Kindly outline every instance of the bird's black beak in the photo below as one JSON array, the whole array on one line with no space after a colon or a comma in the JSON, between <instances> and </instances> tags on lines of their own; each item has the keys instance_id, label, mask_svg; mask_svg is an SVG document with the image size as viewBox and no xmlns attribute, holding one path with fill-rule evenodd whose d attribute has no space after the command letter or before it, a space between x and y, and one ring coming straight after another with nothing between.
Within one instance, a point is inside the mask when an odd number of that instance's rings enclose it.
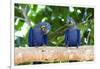
<instances>
[{"instance_id":1,"label":"bird's black beak","mask_svg":"<svg viewBox=\"0 0 100 69\"><path fill-rule=\"evenodd\" d=\"M41 26L41 30L44 34L47 33L47 28L45 26Z\"/></svg>"}]
</instances>

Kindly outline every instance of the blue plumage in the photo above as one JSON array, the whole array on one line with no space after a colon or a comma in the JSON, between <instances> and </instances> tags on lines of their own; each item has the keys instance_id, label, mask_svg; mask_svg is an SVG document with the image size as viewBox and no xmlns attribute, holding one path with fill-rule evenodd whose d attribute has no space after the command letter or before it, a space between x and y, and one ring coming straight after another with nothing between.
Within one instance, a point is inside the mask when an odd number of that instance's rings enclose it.
<instances>
[{"instance_id":1,"label":"blue plumage","mask_svg":"<svg viewBox=\"0 0 100 69\"><path fill-rule=\"evenodd\" d=\"M69 27L68 28L65 32L65 45L69 47L76 47L80 46L80 31L77 27L74 20L70 17L67 17L67 23L71 23L73 24Z\"/></svg>"},{"instance_id":2,"label":"blue plumage","mask_svg":"<svg viewBox=\"0 0 100 69\"><path fill-rule=\"evenodd\" d=\"M48 39L47 34L50 30L51 28L50 24L45 22L42 22L40 23L34 27L34 29L31 27L29 31L28 42L29 47L37 46L41 46L49 44L48 43ZM42 29L42 27L43 27L43 28Z\"/></svg>"},{"instance_id":3,"label":"blue plumage","mask_svg":"<svg viewBox=\"0 0 100 69\"><path fill-rule=\"evenodd\" d=\"M75 30L71 30L71 28L70 28L66 30L65 33L65 44L70 47L71 46L79 46L80 44L80 30L76 29Z\"/></svg>"}]
</instances>

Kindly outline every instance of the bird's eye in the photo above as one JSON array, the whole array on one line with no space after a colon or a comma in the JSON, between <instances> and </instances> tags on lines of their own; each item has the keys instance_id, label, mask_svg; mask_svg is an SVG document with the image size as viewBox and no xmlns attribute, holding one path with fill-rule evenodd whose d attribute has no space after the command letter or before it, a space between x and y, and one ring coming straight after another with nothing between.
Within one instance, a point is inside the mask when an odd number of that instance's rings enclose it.
<instances>
[{"instance_id":1,"label":"bird's eye","mask_svg":"<svg viewBox=\"0 0 100 69\"><path fill-rule=\"evenodd\" d=\"M47 22L46 25L48 25Z\"/></svg>"},{"instance_id":2,"label":"bird's eye","mask_svg":"<svg viewBox=\"0 0 100 69\"><path fill-rule=\"evenodd\" d=\"M45 26L41 26L41 29L45 28Z\"/></svg>"}]
</instances>

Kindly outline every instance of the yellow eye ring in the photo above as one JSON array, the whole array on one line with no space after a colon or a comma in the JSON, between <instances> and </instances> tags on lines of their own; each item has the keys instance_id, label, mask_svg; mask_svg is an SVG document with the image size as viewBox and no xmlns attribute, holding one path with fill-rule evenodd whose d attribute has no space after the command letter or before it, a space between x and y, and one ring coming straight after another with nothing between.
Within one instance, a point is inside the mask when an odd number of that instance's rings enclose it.
<instances>
[{"instance_id":1,"label":"yellow eye ring","mask_svg":"<svg viewBox=\"0 0 100 69\"><path fill-rule=\"evenodd\" d=\"M45 28L45 26L41 26L41 29Z\"/></svg>"}]
</instances>

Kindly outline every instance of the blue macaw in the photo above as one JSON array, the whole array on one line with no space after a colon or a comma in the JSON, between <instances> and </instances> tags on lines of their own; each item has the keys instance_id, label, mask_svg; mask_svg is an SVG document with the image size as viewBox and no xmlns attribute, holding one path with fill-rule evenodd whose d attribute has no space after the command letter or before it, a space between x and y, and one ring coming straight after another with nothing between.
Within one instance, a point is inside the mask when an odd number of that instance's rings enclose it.
<instances>
[{"instance_id":1,"label":"blue macaw","mask_svg":"<svg viewBox=\"0 0 100 69\"><path fill-rule=\"evenodd\" d=\"M29 31L28 42L29 47L37 46L41 46L49 44L48 43L48 39L47 34L50 30L51 29L51 25L49 23L45 22L40 22L39 24L34 27L34 29L31 27Z\"/></svg>"},{"instance_id":2,"label":"blue macaw","mask_svg":"<svg viewBox=\"0 0 100 69\"><path fill-rule=\"evenodd\" d=\"M80 30L77 28L76 23L73 18L72 19L69 15L67 18L67 22L69 26L67 30L65 32L65 45L69 47L76 47L80 46L80 40L81 42L80 37Z\"/></svg>"}]
</instances>

